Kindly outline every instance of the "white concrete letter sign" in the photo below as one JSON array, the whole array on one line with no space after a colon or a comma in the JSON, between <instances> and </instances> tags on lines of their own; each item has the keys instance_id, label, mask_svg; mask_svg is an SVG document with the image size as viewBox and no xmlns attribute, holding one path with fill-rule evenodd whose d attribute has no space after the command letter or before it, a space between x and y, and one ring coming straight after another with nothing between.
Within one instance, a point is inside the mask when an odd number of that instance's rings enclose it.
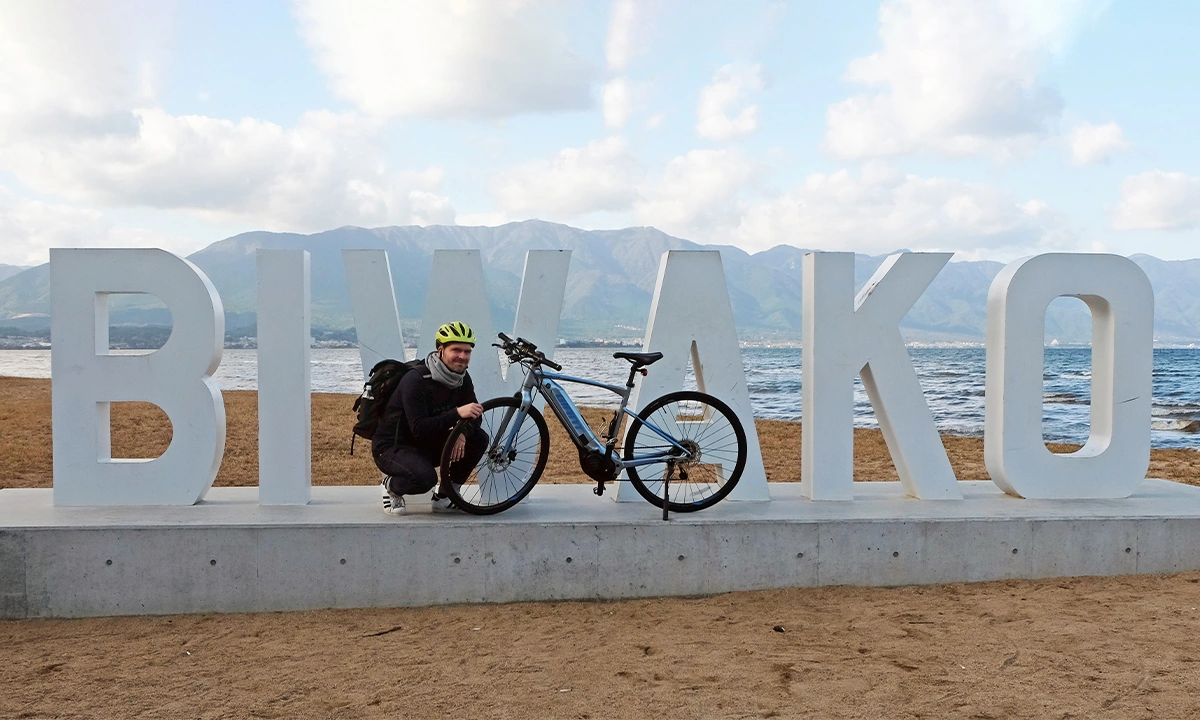
<instances>
[{"instance_id":1,"label":"white concrete letter sign","mask_svg":"<svg viewBox=\"0 0 1200 720\"><path fill-rule=\"evenodd\" d=\"M399 311L394 291L388 255L385 250L342 250L342 257L349 289L364 380L369 375L371 368L383 359L405 359Z\"/></svg>"},{"instance_id":2,"label":"white concrete letter sign","mask_svg":"<svg viewBox=\"0 0 1200 720\"><path fill-rule=\"evenodd\" d=\"M220 392L212 377L222 357L224 317L220 300L211 282L191 263L163 250L153 249L51 249L52 334L54 347L51 357L54 496L55 505L191 505L203 497L218 473L225 445L225 412ZM109 353L108 294L149 293L161 300L172 313L173 330L164 347L146 355L120 356ZM160 458L145 460L124 460L111 458L109 402L140 401L157 404L169 417L173 431L171 444Z\"/></svg>"},{"instance_id":3,"label":"white concrete letter sign","mask_svg":"<svg viewBox=\"0 0 1200 720\"><path fill-rule=\"evenodd\" d=\"M860 374L905 492L920 499L958 499L962 496L897 325L951 257L950 253L902 253L889 257L854 298L854 255L850 253L809 253L804 256L803 276L802 379L802 494L814 500L853 500L853 380Z\"/></svg>"},{"instance_id":4,"label":"white concrete letter sign","mask_svg":"<svg viewBox=\"0 0 1200 720\"><path fill-rule=\"evenodd\" d=\"M472 361L471 374L480 400L511 394L500 381L499 361L490 344L497 338L492 329L478 250L458 251L439 250L435 252L422 328L422 354L432 350L436 328L444 322L459 319L471 326L476 333L479 350ZM403 338L387 253L383 250L344 250L342 254L350 289L353 311L364 377L379 359L404 357ZM570 250L529 250L527 254L515 319L514 334L530 340L545 350L547 357L552 357L555 348L570 258Z\"/></svg>"},{"instance_id":5,"label":"white concrete letter sign","mask_svg":"<svg viewBox=\"0 0 1200 720\"><path fill-rule=\"evenodd\" d=\"M257 250L257 347L259 443L259 503L266 505L305 505L311 499L311 478L310 265L309 252L301 250L261 250Z\"/></svg>"},{"instance_id":6,"label":"white concrete letter sign","mask_svg":"<svg viewBox=\"0 0 1200 720\"><path fill-rule=\"evenodd\" d=\"M570 250L531 250L527 252L514 323L513 336L525 338L539 347L549 359L554 359L571 255ZM524 378L522 373L511 371L506 379L509 395L517 391ZM540 396L537 404L543 405Z\"/></svg>"},{"instance_id":7,"label":"white concrete letter sign","mask_svg":"<svg viewBox=\"0 0 1200 720\"><path fill-rule=\"evenodd\" d=\"M1046 254L1017 260L999 273L990 287L987 305L987 357L985 437L985 464L994 482L1008 493L1028 498L1124 498L1135 492L1149 468L1152 385L1153 295L1149 279L1134 262L1116 255ZM1078 452L1053 455L1044 444L1042 431L1045 312L1050 301L1063 295L1083 299L1092 314L1091 426L1088 441Z\"/></svg>"},{"instance_id":8,"label":"white concrete letter sign","mask_svg":"<svg viewBox=\"0 0 1200 720\"><path fill-rule=\"evenodd\" d=\"M473 354L470 371L477 398L481 401L506 394L497 354L491 346L497 336L493 326L484 281L480 250L435 250L421 325L419 357L435 350L435 334L440 325L453 321L462 321L471 327L476 336L478 352Z\"/></svg>"},{"instance_id":9,"label":"white concrete letter sign","mask_svg":"<svg viewBox=\"0 0 1200 720\"><path fill-rule=\"evenodd\" d=\"M735 412L745 431L747 440L747 459L740 481L729 496L731 500L766 501L770 498L723 267L718 251L669 251L662 256L647 327L644 352L662 351L664 358L649 368L649 375L641 380L630 399L630 408L638 408L666 393L682 389L688 361L692 361L698 389L720 398ZM616 499L620 501L640 499L629 483L620 482Z\"/></svg>"}]
</instances>

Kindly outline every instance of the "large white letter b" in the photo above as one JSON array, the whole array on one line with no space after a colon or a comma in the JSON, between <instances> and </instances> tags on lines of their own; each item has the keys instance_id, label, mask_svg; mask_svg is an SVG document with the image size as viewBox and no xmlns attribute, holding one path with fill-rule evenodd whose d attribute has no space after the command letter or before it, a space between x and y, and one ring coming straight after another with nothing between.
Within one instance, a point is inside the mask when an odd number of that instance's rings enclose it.
<instances>
[{"instance_id":1,"label":"large white letter b","mask_svg":"<svg viewBox=\"0 0 1200 720\"><path fill-rule=\"evenodd\" d=\"M221 394L212 378L223 354L224 318L221 303L211 282L190 262L158 249L51 250L52 342L52 398L54 505L191 505L203 497L217 475L225 444L225 414ZM170 309L173 321L172 333L163 348L145 355L121 356L109 354L108 295L120 293L152 293ZM155 459L114 460L111 456L109 402L139 401L157 404L169 417L174 432L165 454Z\"/></svg>"}]
</instances>

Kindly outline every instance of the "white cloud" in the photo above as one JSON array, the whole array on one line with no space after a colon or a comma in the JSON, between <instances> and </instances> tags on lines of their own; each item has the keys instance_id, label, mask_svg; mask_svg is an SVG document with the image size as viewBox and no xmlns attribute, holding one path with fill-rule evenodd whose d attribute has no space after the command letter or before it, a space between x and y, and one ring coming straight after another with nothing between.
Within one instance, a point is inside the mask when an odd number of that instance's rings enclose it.
<instances>
[{"instance_id":1,"label":"white cloud","mask_svg":"<svg viewBox=\"0 0 1200 720\"><path fill-rule=\"evenodd\" d=\"M1011 256L1049 249L1074 249L1078 241L1060 214L1041 201L1020 201L994 186L944 178L925 178L905 174L885 163L870 162L856 175L844 170L829 174L815 173L787 192L767 197L760 182L766 171L735 149L693 151L669 162L660 180L643 187L634 211L637 221L695 241L733 244L752 252L783 244L821 249L881 253L905 247L915 250L956 250L960 259L980 259L1001 254Z\"/></svg>"},{"instance_id":2,"label":"white cloud","mask_svg":"<svg viewBox=\"0 0 1200 720\"><path fill-rule=\"evenodd\" d=\"M1031 0L885 0L879 11L881 50L850 63L844 79L871 89L832 106L828 109L826 147L843 158L862 158L925 151L945 156L984 154L1000 159L1028 155L1049 132L1049 126L1061 116L1062 101L1056 91L1040 82L1039 76L1047 60L1062 49L1084 19L1106 6L1106 0L1059 0L1050 3Z\"/></svg>"},{"instance_id":3,"label":"white cloud","mask_svg":"<svg viewBox=\"0 0 1200 720\"><path fill-rule=\"evenodd\" d=\"M48 261L48 249L52 247L160 247L184 254L194 249L195 242L189 238L166 235L139 228L117 228L99 211L16 197L8 188L0 186L0 263L19 265L36 265Z\"/></svg>"},{"instance_id":4,"label":"white cloud","mask_svg":"<svg viewBox=\"0 0 1200 720\"><path fill-rule=\"evenodd\" d=\"M13 135L34 134L46 136L127 132L136 124L128 109L148 101L156 92L159 80L155 69L161 65L171 33L173 3L138 0L115 0L110 3L84 3L44 0L34 3L0 3L0 68L6 68L0 87L0 143Z\"/></svg>"},{"instance_id":5,"label":"white cloud","mask_svg":"<svg viewBox=\"0 0 1200 720\"><path fill-rule=\"evenodd\" d=\"M618 136L589 142L585 147L563 149L551 157L522 164L500 175L494 189L494 194L503 210L509 213L564 219L599 211L618 211L628 209L635 198L636 186L643 173L642 164L630 153L625 141Z\"/></svg>"},{"instance_id":6,"label":"white cloud","mask_svg":"<svg viewBox=\"0 0 1200 720\"><path fill-rule=\"evenodd\" d=\"M782 243L818 249L881 253L903 248L915 250L958 250L960 259L1019 253L1036 250L1073 248L1077 240L1058 213L1041 201L1020 202L996 187L944 178L925 178L904 174L888 165L871 163L856 177L844 170L830 174L814 174L785 194L750 207L733 234L747 250L762 250Z\"/></svg>"},{"instance_id":7,"label":"white cloud","mask_svg":"<svg viewBox=\"0 0 1200 720\"><path fill-rule=\"evenodd\" d=\"M1121 184L1119 202L1113 216L1113 227L1120 230L1186 230L1200 227L1200 178L1179 173L1155 170L1128 177Z\"/></svg>"},{"instance_id":8,"label":"white cloud","mask_svg":"<svg viewBox=\"0 0 1200 720\"><path fill-rule=\"evenodd\" d=\"M306 114L293 130L252 118L235 122L201 116L173 116L156 109L134 110L135 132L96 137L56 138L52 143L29 137L0 149L7 166L27 187L80 202L112 207L143 207L187 210L216 219L254 222L270 230L316 231L346 224L452 223L454 212L447 199L434 194L442 178L436 167L419 173L389 173L378 160L383 151L372 124L356 117L320 112Z\"/></svg>"},{"instance_id":9,"label":"white cloud","mask_svg":"<svg viewBox=\"0 0 1200 720\"><path fill-rule=\"evenodd\" d=\"M717 150L693 150L668 162L657 182L644 188L634 210L638 222L651 225L671 234L704 242L722 239L722 232L737 224L745 208L740 194L757 179L759 169L736 148Z\"/></svg>"},{"instance_id":10,"label":"white cloud","mask_svg":"<svg viewBox=\"0 0 1200 720\"><path fill-rule=\"evenodd\" d=\"M635 51L635 36L638 19L638 6L636 0L614 0L611 13L605 48L605 52L608 68L616 72L625 72Z\"/></svg>"},{"instance_id":11,"label":"white cloud","mask_svg":"<svg viewBox=\"0 0 1200 720\"><path fill-rule=\"evenodd\" d=\"M1094 125L1085 122L1077 125L1067 133L1066 140L1070 149L1073 165L1087 165L1103 162L1116 152L1129 148L1130 144L1124 138L1121 127L1114 121L1101 125Z\"/></svg>"},{"instance_id":12,"label":"white cloud","mask_svg":"<svg viewBox=\"0 0 1200 720\"><path fill-rule=\"evenodd\" d=\"M529 112L550 112L581 109L591 106L590 88L592 69L569 48L562 29L554 24L559 15L552 3L512 0L298 0L295 7L303 36L314 52L316 64L327 76L333 90L368 114L384 117L418 115L437 117L494 118Z\"/></svg>"},{"instance_id":13,"label":"white cloud","mask_svg":"<svg viewBox=\"0 0 1200 720\"><path fill-rule=\"evenodd\" d=\"M763 90L762 66L758 64L743 66L731 64L721 67L714 75L712 81L701 90L697 110L696 132L701 137L721 141L751 134L758 129L759 107L753 104L747 104L746 100L749 93Z\"/></svg>"},{"instance_id":14,"label":"white cloud","mask_svg":"<svg viewBox=\"0 0 1200 720\"><path fill-rule=\"evenodd\" d=\"M605 57L609 71L615 73L623 73L627 71L633 58L644 51L652 39L658 14L664 9L662 0L613 0L605 44Z\"/></svg>"},{"instance_id":15,"label":"white cloud","mask_svg":"<svg viewBox=\"0 0 1200 720\"><path fill-rule=\"evenodd\" d=\"M461 213L456 215L455 224L461 226L473 226L496 227L512 222L512 220L507 213L499 211L489 211L491 212L469 213Z\"/></svg>"},{"instance_id":16,"label":"white cloud","mask_svg":"<svg viewBox=\"0 0 1200 720\"><path fill-rule=\"evenodd\" d=\"M624 78L616 78L605 84L603 92L603 109L606 127L612 130L619 130L623 128L632 112L633 106L633 90L629 81Z\"/></svg>"},{"instance_id":17,"label":"white cloud","mask_svg":"<svg viewBox=\"0 0 1200 720\"><path fill-rule=\"evenodd\" d=\"M0 4L0 67L22 68L0 80L0 166L29 188L84 204L188 211L215 219L250 223L271 229L313 231L350 223L360 224L453 222L454 212L447 199L436 194L442 176L436 168L418 172L389 172L378 159L385 154L378 123L355 116L318 112L306 114L293 129L251 118L233 121L202 116L173 116L157 107L157 77L171 33L170 4L135 0L120 0L104 5L52 2Z\"/></svg>"},{"instance_id":18,"label":"white cloud","mask_svg":"<svg viewBox=\"0 0 1200 720\"><path fill-rule=\"evenodd\" d=\"M606 127L611 131L622 130L647 89L646 85L634 83L625 75L632 59L643 48L652 29L652 19L659 8L656 0L613 0L605 46L605 53L608 70L614 75L604 86L602 93L602 104Z\"/></svg>"}]
</instances>

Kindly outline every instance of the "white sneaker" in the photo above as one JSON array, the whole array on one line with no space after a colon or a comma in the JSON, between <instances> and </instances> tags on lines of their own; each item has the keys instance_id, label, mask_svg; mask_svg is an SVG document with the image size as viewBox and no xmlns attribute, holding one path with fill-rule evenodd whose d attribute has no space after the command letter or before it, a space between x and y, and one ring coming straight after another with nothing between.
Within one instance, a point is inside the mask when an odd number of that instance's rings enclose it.
<instances>
[{"instance_id":1,"label":"white sneaker","mask_svg":"<svg viewBox=\"0 0 1200 720\"><path fill-rule=\"evenodd\" d=\"M435 492L431 499L431 511L435 513L461 513L462 511L454 505L449 497L441 497Z\"/></svg>"},{"instance_id":2,"label":"white sneaker","mask_svg":"<svg viewBox=\"0 0 1200 720\"><path fill-rule=\"evenodd\" d=\"M397 495L391 492L388 484L390 479L388 475L384 475L381 482L383 512L387 515L392 516L399 516L405 514L406 510L406 505L403 496Z\"/></svg>"}]
</instances>

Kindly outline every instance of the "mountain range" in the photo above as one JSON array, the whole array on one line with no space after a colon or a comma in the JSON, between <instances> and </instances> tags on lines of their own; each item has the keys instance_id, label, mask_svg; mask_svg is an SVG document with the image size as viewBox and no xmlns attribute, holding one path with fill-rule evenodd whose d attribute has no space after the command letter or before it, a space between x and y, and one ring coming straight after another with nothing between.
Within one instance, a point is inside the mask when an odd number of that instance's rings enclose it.
<instances>
[{"instance_id":1,"label":"mountain range","mask_svg":"<svg viewBox=\"0 0 1200 720\"><path fill-rule=\"evenodd\" d=\"M389 253L398 304L408 331L421 315L434 250L479 248L496 328L511 328L527 249L570 249L572 254L560 336L569 340L637 338L643 335L662 253L671 250L720 250L736 322L744 341L795 342L800 339L803 248L784 245L753 254L732 246L701 245L646 227L591 231L535 220L494 227L418 226L375 228L344 227L310 235L253 231L218 241L188 256L212 281L222 298L231 335L240 328L253 335L256 249L304 249L310 253L313 327L339 331L353 325L341 258L342 249L385 249ZM977 342L983 340L988 286L1003 264L989 261L949 262L901 323L905 338L914 342ZM1158 343L1183 344L1200 341L1200 260L1164 261L1146 254L1131 257L1147 273L1156 293L1155 337ZM0 280L0 325L42 329L49 324L49 265L40 265ZM1082 301L1060 297L1047 311L1047 342L1086 343L1090 335L1090 316ZM129 295L113 303L110 318L114 325L168 325L169 312L145 296ZM861 286L887 257L856 255L856 282Z\"/></svg>"},{"instance_id":2,"label":"mountain range","mask_svg":"<svg viewBox=\"0 0 1200 720\"><path fill-rule=\"evenodd\" d=\"M0 281L8 278L26 270L29 266L19 266L0 263Z\"/></svg>"}]
</instances>

